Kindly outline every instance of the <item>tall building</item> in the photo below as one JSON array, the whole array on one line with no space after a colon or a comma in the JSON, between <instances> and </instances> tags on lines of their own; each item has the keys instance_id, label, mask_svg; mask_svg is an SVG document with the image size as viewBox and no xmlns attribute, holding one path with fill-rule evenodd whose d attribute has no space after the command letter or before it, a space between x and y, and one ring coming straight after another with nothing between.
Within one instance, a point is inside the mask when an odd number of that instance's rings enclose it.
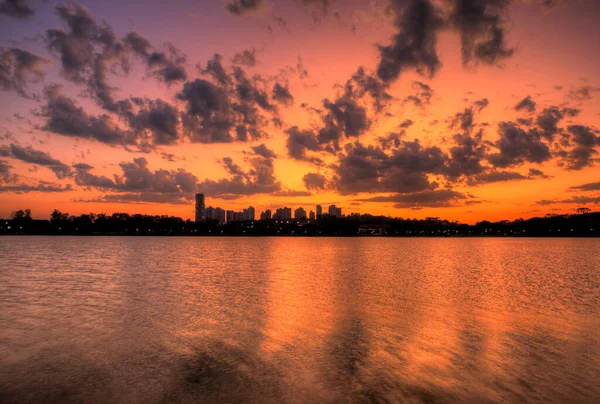
<instances>
[{"instance_id":1,"label":"tall building","mask_svg":"<svg viewBox=\"0 0 600 404\"><path fill-rule=\"evenodd\" d=\"M250 220L254 221L255 219L255 208L251 206L248 208L243 210L243 220Z\"/></svg>"},{"instance_id":2,"label":"tall building","mask_svg":"<svg viewBox=\"0 0 600 404\"><path fill-rule=\"evenodd\" d=\"M205 197L203 193L197 193L196 196L195 217L195 221L198 222L204 221L206 219L205 210Z\"/></svg>"},{"instance_id":3,"label":"tall building","mask_svg":"<svg viewBox=\"0 0 600 404\"><path fill-rule=\"evenodd\" d=\"M267 209L266 211L262 212L260 216L260 220L270 220L272 216L272 214L271 210Z\"/></svg>"},{"instance_id":4,"label":"tall building","mask_svg":"<svg viewBox=\"0 0 600 404\"><path fill-rule=\"evenodd\" d=\"M292 216L292 209L290 208L284 207L282 211L283 215L282 220L286 220L287 221L291 220Z\"/></svg>"},{"instance_id":5,"label":"tall building","mask_svg":"<svg viewBox=\"0 0 600 404\"><path fill-rule=\"evenodd\" d=\"M296 209L294 213L295 220L296 219L306 219L307 215L305 210L301 207L297 209Z\"/></svg>"},{"instance_id":6,"label":"tall building","mask_svg":"<svg viewBox=\"0 0 600 404\"><path fill-rule=\"evenodd\" d=\"M224 210L220 208L216 208L215 211L215 219L221 224L225 222L225 212Z\"/></svg>"},{"instance_id":7,"label":"tall building","mask_svg":"<svg viewBox=\"0 0 600 404\"><path fill-rule=\"evenodd\" d=\"M209 207L205 209L205 213L204 220L208 221L212 221L216 219L216 214L215 209L211 206L209 206Z\"/></svg>"},{"instance_id":8,"label":"tall building","mask_svg":"<svg viewBox=\"0 0 600 404\"><path fill-rule=\"evenodd\" d=\"M337 218L341 218L342 216L342 208L336 208L336 216Z\"/></svg>"},{"instance_id":9,"label":"tall building","mask_svg":"<svg viewBox=\"0 0 600 404\"><path fill-rule=\"evenodd\" d=\"M233 222L234 220L234 218L235 212L231 210L227 210L226 213L226 219L227 223Z\"/></svg>"},{"instance_id":10,"label":"tall building","mask_svg":"<svg viewBox=\"0 0 600 404\"><path fill-rule=\"evenodd\" d=\"M315 220L315 213L314 211L310 211L310 212L309 216L310 220Z\"/></svg>"},{"instance_id":11,"label":"tall building","mask_svg":"<svg viewBox=\"0 0 600 404\"><path fill-rule=\"evenodd\" d=\"M328 213L330 216L337 217L337 213L338 211L336 206L334 205L330 205L328 209Z\"/></svg>"},{"instance_id":12,"label":"tall building","mask_svg":"<svg viewBox=\"0 0 600 404\"><path fill-rule=\"evenodd\" d=\"M316 205L316 217L319 218L321 217L323 213L322 208L322 206L320 205Z\"/></svg>"}]
</instances>

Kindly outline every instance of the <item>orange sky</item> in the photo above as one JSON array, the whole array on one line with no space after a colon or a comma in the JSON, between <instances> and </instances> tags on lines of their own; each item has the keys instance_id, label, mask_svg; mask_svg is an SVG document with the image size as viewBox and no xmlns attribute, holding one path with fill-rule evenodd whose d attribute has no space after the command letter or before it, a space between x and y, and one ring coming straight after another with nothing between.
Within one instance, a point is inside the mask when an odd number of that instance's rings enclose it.
<instances>
[{"instance_id":1,"label":"orange sky","mask_svg":"<svg viewBox=\"0 0 600 404\"><path fill-rule=\"evenodd\" d=\"M435 51L442 65L433 76L418 73L418 67L404 61L400 77L384 82L391 99L384 110L376 111L370 96L352 98L366 113L370 126L355 137L342 130L338 150L326 151L332 144L319 143L320 150L307 153L324 161L322 165L294 158L288 149L288 130L293 127L318 133L324 126L324 98L334 102L342 97L342 88L361 65L376 80L382 54L375 44L390 45L398 32L406 36L411 26L393 23L408 11L382 0L374 2L338 1L323 10L317 0L306 6L298 1L257 1L258 7L238 15L227 11L227 1L207 5L189 1L164 2L156 0L143 7L131 5L119 8L117 2L81 2L83 8L70 8L67 13L84 13L100 27L104 20L119 42L132 30L146 37L154 49L164 51L164 42L171 42L186 59L178 65L187 73L184 80L159 80L157 70L129 49L127 56L131 68L126 75L116 64L108 67L106 80L116 101L141 97L151 100L160 99L172 105L177 112L177 139L167 146L155 142L144 148L134 145L110 144L49 128L48 122L57 111L44 88L54 83L61 85L60 94L69 98L89 116L107 115L122 133L135 132L136 139L152 135L153 126L134 127L124 114L103 106L90 90L93 64L79 62L80 80L74 80L64 61L65 48L48 48L50 28L72 33L68 18L61 19L53 3L32 4L34 15L22 19L0 14L0 51L7 62L12 49L24 49L48 61L37 66L43 78L24 68L22 81L14 68L0 83L0 169L0 218L18 209L30 208L37 219L47 217L54 208L74 214L94 212L119 212L165 214L193 218L192 194L176 180L177 169L195 176L195 190L207 192L207 204L237 210L252 204L258 211L284 206L313 210L315 204L343 206L344 213L356 212L420 218L434 216L471 223L484 219L495 220L571 212L584 205L595 209L600 200L598 186L579 191L569 188L600 181L596 151L600 146L600 91L600 48L599 6L596 1L562 2L548 10L537 1L514 1L504 10L498 11L506 48L514 53L490 62L475 58L466 66L461 59L460 30L450 22L454 0L432 1L446 20L435 32ZM199 72L217 52L228 75L233 80L234 54L254 48L257 54L255 66L238 65L258 88L270 95L275 82L284 85L293 97L293 104L278 103L270 97L271 110L255 108L268 121L260 140L196 143L181 120L188 111L189 99L181 96L185 84L200 79L215 83L215 77ZM396 161L407 172L422 174L438 187L404 192L378 187L390 179L383 173L369 187L350 192L338 183L341 161L348 156L347 144L378 147L377 139L395 131L406 119L413 122L400 139L406 143L418 139L421 147L436 147L446 156L443 169L429 170ZM547 107L579 109L577 116L564 116L551 140L537 139L552 152L540 163L527 156L500 166L487 159L500 151L498 124L528 117L532 124L518 123L528 137L540 132L535 121ZM454 133L474 135L482 130L482 174L501 171L521 174L521 179L475 184L475 174L448 177ZM206 179L230 181L236 175L222 166L227 156L243 170L248 194L219 194L216 189L203 187ZM159 185L138 178L138 186L130 186L120 165L144 157L149 171L168 170ZM565 154L577 147L577 136L569 127L577 124L596 136L597 144L588 146L589 158L580 166L571 168ZM397 202L375 202L368 199L398 195L399 200L415 201L410 195L447 189L461 196L436 203L426 199L396 207ZM252 159L258 158L264 164L272 164L272 181L263 193L252 181ZM430 102L418 107L405 99L415 93L415 80L428 85L433 91ZM454 116L472 107L474 123L468 130L450 126ZM112 186L99 186L71 165L81 163L94 167L83 170L97 177L118 178ZM324 188L307 190L303 178L308 173L318 173L328 182ZM35 150L68 168L68 173L59 177ZM537 103L534 111L515 111L515 106L528 95ZM251 148L264 144L276 157L259 157ZM41 193L33 188L49 184L70 191ZM95 57L103 54L102 44L94 37L89 38ZM487 99L489 104L480 111L473 106L475 101ZM381 149L389 156L409 146L402 142L398 149ZM281 121L280 128L271 122L274 108ZM175 181L177 189L165 191L166 181ZM489 35L489 21L483 30L477 41ZM309 75L303 77L297 66L299 59ZM128 203L126 195L136 195L138 203ZM528 179L530 169L544 172ZM174 155L173 162L161 157L163 153ZM181 203L156 203L160 198ZM403 3L430 3L425 0L412 0ZM563 203L575 197L581 203Z\"/></svg>"}]
</instances>

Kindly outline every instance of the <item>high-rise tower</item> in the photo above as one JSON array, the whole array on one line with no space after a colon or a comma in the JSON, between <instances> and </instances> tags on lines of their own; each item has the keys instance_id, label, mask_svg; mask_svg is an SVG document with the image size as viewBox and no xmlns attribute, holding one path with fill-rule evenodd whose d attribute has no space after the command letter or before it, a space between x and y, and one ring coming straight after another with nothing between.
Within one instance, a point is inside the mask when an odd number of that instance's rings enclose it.
<instances>
[{"instance_id":1,"label":"high-rise tower","mask_svg":"<svg viewBox=\"0 0 600 404\"><path fill-rule=\"evenodd\" d=\"M201 222L205 220L205 215L206 211L205 204L205 197L203 193L197 193L196 196L195 217L195 221L197 222Z\"/></svg>"}]
</instances>

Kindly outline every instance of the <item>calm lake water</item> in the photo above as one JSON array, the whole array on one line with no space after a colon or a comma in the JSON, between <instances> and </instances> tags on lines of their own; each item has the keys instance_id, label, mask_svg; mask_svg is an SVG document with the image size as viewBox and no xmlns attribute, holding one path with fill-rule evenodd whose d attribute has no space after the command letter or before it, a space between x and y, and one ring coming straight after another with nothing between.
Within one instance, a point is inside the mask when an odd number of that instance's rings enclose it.
<instances>
[{"instance_id":1,"label":"calm lake water","mask_svg":"<svg viewBox=\"0 0 600 404\"><path fill-rule=\"evenodd\" d=\"M415 239L24 237L0 237L0 403L45 403L292 402L465 402L600 403L600 239Z\"/></svg>"}]
</instances>

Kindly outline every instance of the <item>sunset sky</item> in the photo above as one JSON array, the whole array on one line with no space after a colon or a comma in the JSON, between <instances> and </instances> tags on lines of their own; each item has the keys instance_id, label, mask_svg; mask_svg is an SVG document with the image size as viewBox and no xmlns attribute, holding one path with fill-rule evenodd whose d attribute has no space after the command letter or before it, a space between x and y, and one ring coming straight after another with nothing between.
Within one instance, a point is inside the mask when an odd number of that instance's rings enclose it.
<instances>
[{"instance_id":1,"label":"sunset sky","mask_svg":"<svg viewBox=\"0 0 600 404\"><path fill-rule=\"evenodd\" d=\"M30 208L35 218L47 218L55 207L70 214L127 212L194 217L193 193L205 192L208 205L236 210L252 205L258 211L286 206L314 211L314 204L341 206L346 214L356 212L420 218L435 216L468 223L573 212L583 206L596 210L600 200L600 0L177 0L56 2L37 0L0 0L0 217L8 217L14 210Z\"/></svg>"}]
</instances>

